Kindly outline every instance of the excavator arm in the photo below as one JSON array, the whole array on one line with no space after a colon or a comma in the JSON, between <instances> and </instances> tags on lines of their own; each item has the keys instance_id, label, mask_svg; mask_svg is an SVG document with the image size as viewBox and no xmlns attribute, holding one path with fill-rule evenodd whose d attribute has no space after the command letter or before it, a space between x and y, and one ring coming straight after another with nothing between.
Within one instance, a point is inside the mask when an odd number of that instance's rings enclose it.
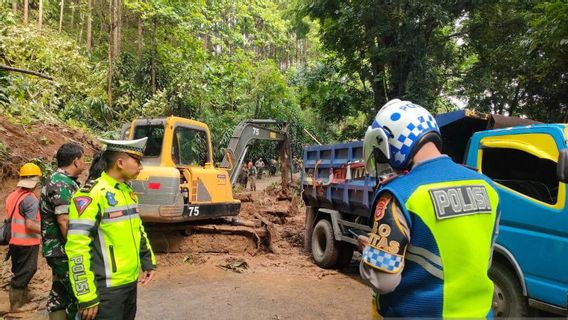
<instances>
[{"instance_id":1,"label":"excavator arm","mask_svg":"<svg viewBox=\"0 0 568 320\"><path fill-rule=\"evenodd\" d=\"M235 129L227 147L224 159L221 164L221 167L226 168L229 172L232 185L234 185L238 180L243 162L250 146L258 140L276 141L281 143L281 148L285 148L284 153L288 155L285 159L281 159L281 163L286 163L286 166L291 167L290 154L290 145L288 139L288 126L286 123L267 119L253 119L242 121Z\"/></svg>"}]
</instances>

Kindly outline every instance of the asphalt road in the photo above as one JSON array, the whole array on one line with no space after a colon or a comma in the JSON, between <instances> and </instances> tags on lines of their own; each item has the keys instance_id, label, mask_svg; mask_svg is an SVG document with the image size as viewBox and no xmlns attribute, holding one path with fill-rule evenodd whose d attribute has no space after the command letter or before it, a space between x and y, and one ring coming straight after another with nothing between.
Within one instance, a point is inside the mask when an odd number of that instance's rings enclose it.
<instances>
[{"instance_id":1,"label":"asphalt road","mask_svg":"<svg viewBox=\"0 0 568 320\"><path fill-rule=\"evenodd\" d=\"M157 275L156 281L148 288L139 288L138 297L138 319L369 319L370 289L358 281L356 277L338 273L326 275L321 278L313 275L303 275L267 272L238 274L230 271L224 271L216 267L209 265L197 269L191 268L184 270L170 270Z\"/></svg>"}]
</instances>

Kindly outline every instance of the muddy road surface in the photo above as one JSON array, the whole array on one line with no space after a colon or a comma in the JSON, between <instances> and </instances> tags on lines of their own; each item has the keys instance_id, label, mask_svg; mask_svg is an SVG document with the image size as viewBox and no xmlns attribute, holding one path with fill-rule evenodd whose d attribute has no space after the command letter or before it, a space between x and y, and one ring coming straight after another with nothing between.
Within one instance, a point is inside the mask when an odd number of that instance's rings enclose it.
<instances>
[{"instance_id":1,"label":"muddy road surface","mask_svg":"<svg viewBox=\"0 0 568 320\"><path fill-rule=\"evenodd\" d=\"M369 313L370 290L353 276L336 272L319 274L309 271L303 274L301 268L287 268L255 271L256 264L251 265L249 271L238 273L223 270L211 264L196 267L161 269L153 283L145 288L138 288L138 319L368 319Z\"/></svg>"}]
</instances>

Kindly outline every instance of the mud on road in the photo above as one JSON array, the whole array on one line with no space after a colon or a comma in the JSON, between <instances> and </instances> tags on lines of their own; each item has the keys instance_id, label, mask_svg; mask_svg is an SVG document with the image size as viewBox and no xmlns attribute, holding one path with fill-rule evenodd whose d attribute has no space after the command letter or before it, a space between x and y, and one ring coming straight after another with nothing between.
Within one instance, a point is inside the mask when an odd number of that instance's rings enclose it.
<instances>
[{"instance_id":1,"label":"mud on road","mask_svg":"<svg viewBox=\"0 0 568 320\"><path fill-rule=\"evenodd\" d=\"M370 299L370 289L360 282L356 261L348 269L341 272L321 269L314 264L309 256L303 252L304 207L297 195L288 198L279 196L280 192L277 186L280 177L267 177L257 181L258 192L243 191L237 196L243 199L240 218L253 220L259 217L269 222L272 233L271 250L257 244L254 238L243 235L223 233L194 233L186 237L176 231L167 237L175 243L169 253L157 253L158 269L155 280L146 288L139 287L138 310L138 319L339 319L365 319L369 317ZM50 270L41 256L38 270L30 285L37 307L33 312L15 315L18 319L47 319L45 305L51 282ZM10 262L0 261L0 312L0 316L8 311L8 284L11 276ZM6 247L0 247L0 258L5 256ZM160 235L153 235L151 242L159 242Z\"/></svg>"}]
</instances>

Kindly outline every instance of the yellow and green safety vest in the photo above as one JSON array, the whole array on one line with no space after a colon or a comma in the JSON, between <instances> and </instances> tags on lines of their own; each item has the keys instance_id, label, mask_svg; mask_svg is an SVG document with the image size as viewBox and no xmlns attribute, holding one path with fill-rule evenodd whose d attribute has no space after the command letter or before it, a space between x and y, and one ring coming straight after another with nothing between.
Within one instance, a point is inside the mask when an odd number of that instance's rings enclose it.
<instances>
[{"instance_id":1,"label":"yellow and green safety vest","mask_svg":"<svg viewBox=\"0 0 568 320\"><path fill-rule=\"evenodd\" d=\"M399 178L388 184L378 192L376 200L385 192L391 193L399 202L406 218L410 233L410 241L405 252L401 282L392 293L377 296L377 304L380 314L385 317L442 317L457 318L490 317L494 286L488 275L493 245L496 235L498 219L498 195L491 181L486 177L476 172L456 164L449 157L443 156L419 164L412 169L408 175ZM380 261L384 264L384 256Z\"/></svg>"},{"instance_id":2,"label":"yellow and green safety vest","mask_svg":"<svg viewBox=\"0 0 568 320\"><path fill-rule=\"evenodd\" d=\"M70 277L74 293L78 300L80 309L96 305L99 301L97 292L97 288L111 288L133 283L137 281L141 269L145 271L155 269L156 265L156 259L139 216L137 196L127 184L117 181L103 172L100 178L89 182L81 189L75 193L71 201L69 212L69 228L65 250L69 259Z\"/></svg>"}]
</instances>

